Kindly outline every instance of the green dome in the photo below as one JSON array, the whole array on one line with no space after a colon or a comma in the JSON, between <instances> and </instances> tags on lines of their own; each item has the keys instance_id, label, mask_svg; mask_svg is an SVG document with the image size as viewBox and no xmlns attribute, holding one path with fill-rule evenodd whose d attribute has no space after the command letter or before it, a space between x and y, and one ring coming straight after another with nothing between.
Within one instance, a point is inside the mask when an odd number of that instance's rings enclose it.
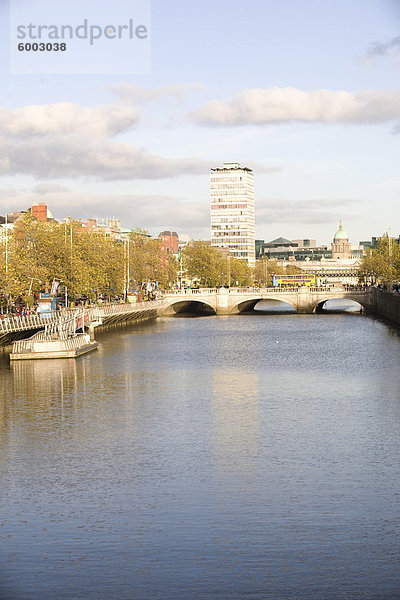
<instances>
[{"instance_id":1,"label":"green dome","mask_svg":"<svg viewBox=\"0 0 400 600\"><path fill-rule=\"evenodd\" d=\"M335 240L344 239L348 240L349 239L347 234L343 229L339 229L335 234L334 238Z\"/></svg>"}]
</instances>

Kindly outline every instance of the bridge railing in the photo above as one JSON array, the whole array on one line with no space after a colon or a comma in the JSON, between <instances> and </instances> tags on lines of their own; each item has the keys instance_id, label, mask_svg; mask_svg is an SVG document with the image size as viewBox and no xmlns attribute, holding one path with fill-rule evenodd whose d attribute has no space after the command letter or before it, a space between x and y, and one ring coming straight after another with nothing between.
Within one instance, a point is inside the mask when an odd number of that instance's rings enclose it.
<instances>
[{"instance_id":1,"label":"bridge railing","mask_svg":"<svg viewBox=\"0 0 400 600\"><path fill-rule=\"evenodd\" d=\"M164 296L177 295L186 295L184 296L201 295L226 294L272 293L295 293L299 292L299 288L297 287L270 287L266 288L258 287L249 287L243 288L239 287L223 288L189 288L185 289L168 291Z\"/></svg>"},{"instance_id":2,"label":"bridge railing","mask_svg":"<svg viewBox=\"0 0 400 600\"><path fill-rule=\"evenodd\" d=\"M344 285L342 286L324 286L302 287L297 286L285 287L242 287L220 288L190 288L168 291L164 296L168 297L172 295L187 296L202 295L225 294L250 294L254 293L261 294L291 294L302 293L305 291L314 293L329 292L353 292L357 291L365 293L366 290L361 286L351 287Z\"/></svg>"},{"instance_id":3,"label":"bridge railing","mask_svg":"<svg viewBox=\"0 0 400 600\"><path fill-rule=\"evenodd\" d=\"M109 304L100 306L93 309L101 312L105 315L112 314L118 314L128 312L132 312L146 308L151 308L156 307L162 304L164 302L161 300L151 300L149 301L142 301L133 303L113 304Z\"/></svg>"}]
</instances>

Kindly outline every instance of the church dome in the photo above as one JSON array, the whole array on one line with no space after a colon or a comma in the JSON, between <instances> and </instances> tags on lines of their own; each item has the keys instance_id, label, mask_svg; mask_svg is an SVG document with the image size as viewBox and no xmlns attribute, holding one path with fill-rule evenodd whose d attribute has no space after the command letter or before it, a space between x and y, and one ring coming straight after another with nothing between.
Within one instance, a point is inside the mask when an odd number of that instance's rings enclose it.
<instances>
[{"instance_id":1,"label":"church dome","mask_svg":"<svg viewBox=\"0 0 400 600\"><path fill-rule=\"evenodd\" d=\"M347 241L349 239L347 234L343 229L341 219L340 221L339 228L336 232L334 236L334 241L345 240Z\"/></svg>"}]
</instances>

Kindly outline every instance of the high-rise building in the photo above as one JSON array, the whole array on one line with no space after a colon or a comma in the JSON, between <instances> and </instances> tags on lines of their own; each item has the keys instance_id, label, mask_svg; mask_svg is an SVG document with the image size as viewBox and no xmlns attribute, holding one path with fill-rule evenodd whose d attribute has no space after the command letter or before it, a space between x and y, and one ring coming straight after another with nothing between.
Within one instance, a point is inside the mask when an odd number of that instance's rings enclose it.
<instances>
[{"instance_id":1,"label":"high-rise building","mask_svg":"<svg viewBox=\"0 0 400 600\"><path fill-rule=\"evenodd\" d=\"M242 167L237 163L225 163L221 167L211 169L210 182L211 235L211 246L222 248L230 251L231 255L237 258L246 260L250 266L255 266L255 217L254 194L254 180L253 171L246 167Z\"/></svg>"}]
</instances>

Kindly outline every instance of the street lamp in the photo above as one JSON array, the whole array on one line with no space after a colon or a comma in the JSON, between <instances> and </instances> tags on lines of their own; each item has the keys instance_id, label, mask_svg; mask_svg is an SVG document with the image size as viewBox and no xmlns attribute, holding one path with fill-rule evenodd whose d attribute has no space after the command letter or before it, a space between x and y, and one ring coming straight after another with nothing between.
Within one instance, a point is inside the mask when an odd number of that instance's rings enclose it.
<instances>
[{"instance_id":1,"label":"street lamp","mask_svg":"<svg viewBox=\"0 0 400 600\"><path fill-rule=\"evenodd\" d=\"M8 215L6 212L5 219L5 236L6 242L5 259L6 263L5 268L6 281L8 277Z\"/></svg>"},{"instance_id":2,"label":"street lamp","mask_svg":"<svg viewBox=\"0 0 400 600\"><path fill-rule=\"evenodd\" d=\"M33 280L35 280L39 282L39 283L43 283L40 279L32 277L30 283L30 285L28 293L28 297L30 297L31 296Z\"/></svg>"},{"instance_id":3,"label":"street lamp","mask_svg":"<svg viewBox=\"0 0 400 600\"><path fill-rule=\"evenodd\" d=\"M64 284L64 289L65 305L65 309L69 308L68 307L68 296L67 287L66 283L62 280L58 278L57 277L57 281Z\"/></svg>"}]
</instances>

